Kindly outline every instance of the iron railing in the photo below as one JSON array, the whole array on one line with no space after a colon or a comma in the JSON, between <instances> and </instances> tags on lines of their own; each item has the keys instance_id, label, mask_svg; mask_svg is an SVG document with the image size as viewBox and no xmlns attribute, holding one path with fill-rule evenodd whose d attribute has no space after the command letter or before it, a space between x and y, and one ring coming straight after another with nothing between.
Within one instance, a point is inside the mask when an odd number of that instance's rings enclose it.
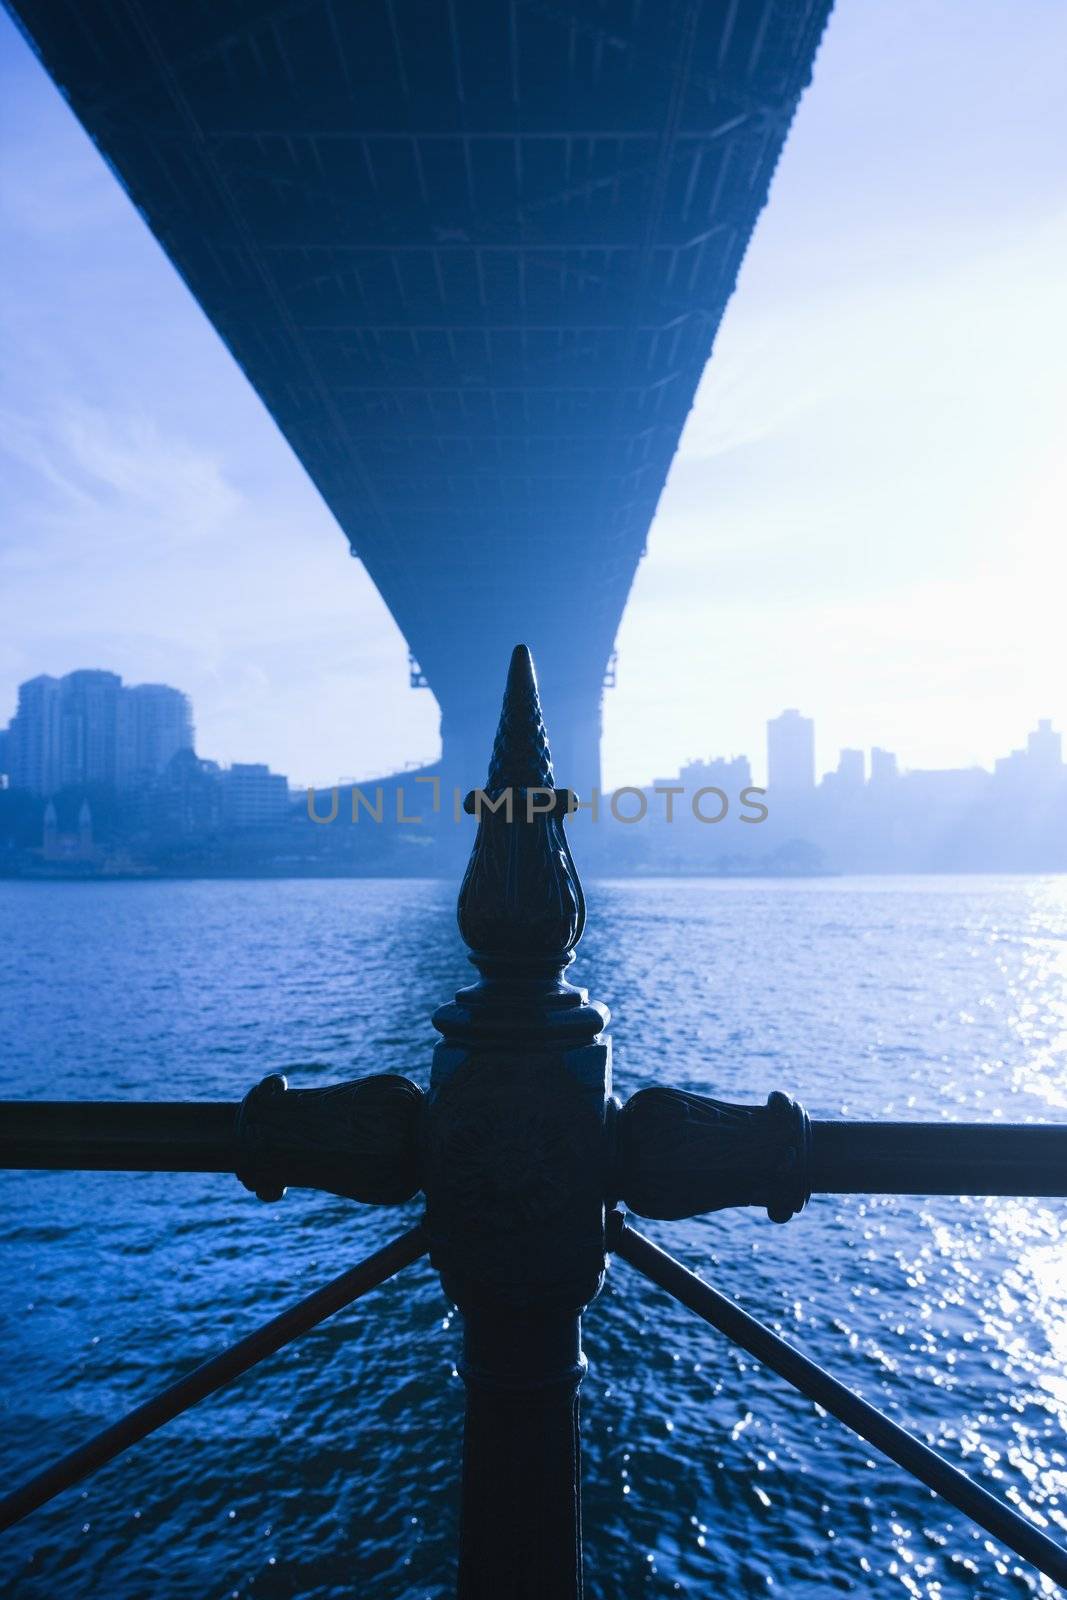
<instances>
[{"instance_id":1,"label":"iron railing","mask_svg":"<svg viewBox=\"0 0 1067 1600\"><path fill-rule=\"evenodd\" d=\"M819 1121L779 1092L763 1106L738 1106L664 1086L640 1091L621 1107L612 1095L606 1010L564 979L585 922L584 897L563 828L574 794L556 789L531 657L521 646L513 654L486 787L467 797L479 827L459 898L459 924L480 977L433 1017L440 1034L427 1094L402 1076L383 1074L317 1090L289 1090L282 1076L267 1077L239 1103L2 1103L0 1165L7 1168L232 1172L264 1200L301 1185L375 1205L426 1198L422 1223L171 1386L0 1501L0 1528L9 1526L426 1252L463 1317L466 1404L458 1590L461 1600L577 1600L582 1591L579 1389L582 1378L581 1315L599 1291L609 1250L696 1313L1055 1581L1067 1586L1067 1551L1037 1524L982 1487L632 1228L618 1207L650 1218L679 1219L733 1206L760 1205L779 1223L796 1215L814 1193L953 1194L1067 1196L1067 1126Z\"/></svg>"}]
</instances>

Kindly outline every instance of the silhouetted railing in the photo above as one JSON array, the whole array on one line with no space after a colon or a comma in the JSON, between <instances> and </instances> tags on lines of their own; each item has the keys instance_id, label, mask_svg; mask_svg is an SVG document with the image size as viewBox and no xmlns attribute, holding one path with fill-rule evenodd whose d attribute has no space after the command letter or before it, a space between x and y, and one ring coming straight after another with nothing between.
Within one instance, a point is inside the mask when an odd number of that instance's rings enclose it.
<instances>
[{"instance_id":1,"label":"silhouetted railing","mask_svg":"<svg viewBox=\"0 0 1067 1600\"><path fill-rule=\"evenodd\" d=\"M372 1088L405 1085L412 1117L407 1164L398 1150L389 1169L404 1200L419 1190L416 1144L421 1093L407 1080L384 1075L326 1089L287 1091L294 1103L291 1119L275 1140L263 1129L254 1145L240 1130L242 1102L52 1102L0 1101L0 1169L249 1173L253 1161L282 1187L311 1187L375 1203L395 1197L381 1194L382 1177L354 1158L348 1126L325 1128L320 1142L301 1139L300 1096L343 1092L355 1101ZM810 1119L810 1146L804 1171L809 1194L985 1195L1060 1197L1067 1185L1067 1125L847 1121ZM641 1215L668 1218L729 1207L770 1204L775 1173L759 1171L756 1162L738 1171L721 1164L721 1151L700 1153L698 1170L686 1180L702 1187L696 1203L674 1212L666 1195L651 1203L647 1174L630 1175L625 1202ZM652 1089L633 1096L626 1109L642 1104L642 1095L676 1093ZM693 1106L722 1106L704 1097L686 1096ZM725 1110L757 1116L763 1107L732 1107ZM642 1165L639 1148L631 1159Z\"/></svg>"},{"instance_id":2,"label":"silhouetted railing","mask_svg":"<svg viewBox=\"0 0 1067 1600\"><path fill-rule=\"evenodd\" d=\"M301 1185L372 1204L402 1203L422 1190L424 1223L136 1409L0 1502L0 1526L8 1526L427 1251L465 1324L461 1371L467 1388L459 1574L461 1600L575 1600L582 1593L579 1391L584 1374L580 1317L601 1286L609 1248L1056 1581L1067 1585L1067 1553L1057 1542L627 1225L616 1205L643 1216L673 1220L733 1206L763 1205L773 1221L787 1222L815 1192L1067 1196L1067 1126L819 1121L781 1092L762 1106L740 1106L664 1086L643 1090L620 1107L613 1097L606 1011L564 978L585 923L584 897L563 827L575 797L556 788L531 659L522 646L513 655L472 855L459 896L459 923L480 977L433 1017L440 1034L426 1094L404 1077L386 1073L316 1090L290 1090L278 1074L264 1079L239 1103L0 1103L0 1165L11 1168L231 1172L264 1200Z\"/></svg>"}]
</instances>

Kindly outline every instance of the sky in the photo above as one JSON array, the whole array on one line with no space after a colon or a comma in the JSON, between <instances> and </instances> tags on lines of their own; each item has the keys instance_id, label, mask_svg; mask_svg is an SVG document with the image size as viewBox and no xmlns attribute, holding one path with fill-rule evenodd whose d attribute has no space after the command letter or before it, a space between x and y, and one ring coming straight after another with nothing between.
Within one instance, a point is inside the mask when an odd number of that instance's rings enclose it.
<instances>
[{"instance_id":1,"label":"sky","mask_svg":"<svg viewBox=\"0 0 1067 1600\"><path fill-rule=\"evenodd\" d=\"M991 764L1045 715L1067 732L1067 95L1067 6L1044 0L839 0L668 480L618 639L618 686L605 694L604 783L646 782L693 758L746 752L763 776L765 719L790 705L815 718L820 772L847 746L891 748L906 768ZM408 688L406 645L368 578L254 393L16 30L0 17L0 725L13 713L20 680L91 665L184 688L193 699L199 753L224 761L265 760L296 782L370 776L433 759L439 748L433 695Z\"/></svg>"}]
</instances>

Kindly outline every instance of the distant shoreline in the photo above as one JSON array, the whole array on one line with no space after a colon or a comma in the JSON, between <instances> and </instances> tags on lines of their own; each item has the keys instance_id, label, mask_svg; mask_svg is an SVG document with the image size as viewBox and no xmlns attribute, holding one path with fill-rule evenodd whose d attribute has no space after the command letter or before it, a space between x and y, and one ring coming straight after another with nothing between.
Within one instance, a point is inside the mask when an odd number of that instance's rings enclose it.
<instances>
[{"instance_id":1,"label":"distant shoreline","mask_svg":"<svg viewBox=\"0 0 1067 1600\"><path fill-rule=\"evenodd\" d=\"M83 872L13 872L0 870L0 883L51 884L144 884L210 882L376 881L381 882L433 881L456 884L461 873L374 871L351 872L233 871L87 873ZM1065 869L1036 867L1020 868L1003 867L854 870L777 871L765 870L717 872L695 870L638 872L590 866L582 873L588 881L650 882L655 881L784 881L795 882L865 878L968 878L1001 877L1021 878L1067 876Z\"/></svg>"},{"instance_id":2,"label":"distant shoreline","mask_svg":"<svg viewBox=\"0 0 1067 1600\"><path fill-rule=\"evenodd\" d=\"M146 883L212 881L436 881L447 882L458 881L462 868L454 872L343 871L299 872L280 870L276 872L255 871L135 872L0 872L0 882L58 883ZM704 878L716 881L747 879L816 879L865 875L827 870L800 872L762 870L722 872L661 870L638 872L612 868L597 871L587 867L584 875L633 881ZM907 876L911 874L902 872L894 875Z\"/></svg>"}]
</instances>

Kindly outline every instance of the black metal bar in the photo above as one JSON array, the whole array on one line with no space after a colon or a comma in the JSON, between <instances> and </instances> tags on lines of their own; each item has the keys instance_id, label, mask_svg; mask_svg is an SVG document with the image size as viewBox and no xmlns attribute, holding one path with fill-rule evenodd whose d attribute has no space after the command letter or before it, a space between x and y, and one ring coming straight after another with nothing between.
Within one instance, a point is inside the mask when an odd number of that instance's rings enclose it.
<instances>
[{"instance_id":1,"label":"black metal bar","mask_svg":"<svg viewBox=\"0 0 1067 1600\"><path fill-rule=\"evenodd\" d=\"M137 1171L234 1172L238 1156L236 1133L239 1102L74 1102L0 1101L0 1168Z\"/></svg>"},{"instance_id":2,"label":"black metal bar","mask_svg":"<svg viewBox=\"0 0 1067 1600\"><path fill-rule=\"evenodd\" d=\"M875 1193L1067 1197L1067 1125L824 1121L812 1119L808 1175L812 1193Z\"/></svg>"},{"instance_id":3,"label":"black metal bar","mask_svg":"<svg viewBox=\"0 0 1067 1600\"><path fill-rule=\"evenodd\" d=\"M530 1308L523 1312L477 1310L465 1316L461 1371L467 1391L463 1454L458 1594L464 1600L517 1600L581 1596L581 1464L578 1390L587 1364L581 1349L581 1320L576 1312Z\"/></svg>"},{"instance_id":4,"label":"black metal bar","mask_svg":"<svg viewBox=\"0 0 1067 1600\"><path fill-rule=\"evenodd\" d=\"M609 1247L641 1273L770 1368L992 1534L998 1540L1060 1585L1067 1585L1067 1550L832 1376L632 1228L616 1212L609 1227Z\"/></svg>"},{"instance_id":5,"label":"black metal bar","mask_svg":"<svg viewBox=\"0 0 1067 1600\"><path fill-rule=\"evenodd\" d=\"M115 1456L219 1389L338 1310L370 1291L427 1252L427 1241L419 1225L291 1307L220 1354L212 1358L49 1467L0 1501L0 1532L8 1528Z\"/></svg>"},{"instance_id":6,"label":"black metal bar","mask_svg":"<svg viewBox=\"0 0 1067 1600\"><path fill-rule=\"evenodd\" d=\"M610 1184L612 1197L640 1216L669 1220L734 1206L765 1205L772 1220L782 1223L800 1211L812 1193L866 1193L1067 1196L1067 1124L830 1121L810 1119L801 1105L777 1091L763 1105L737 1104L663 1085L637 1091L617 1114Z\"/></svg>"},{"instance_id":7,"label":"black metal bar","mask_svg":"<svg viewBox=\"0 0 1067 1600\"><path fill-rule=\"evenodd\" d=\"M1067 1125L927 1122L867 1122L812 1119L807 1175L812 1193L970 1194L1051 1197L1067 1197ZM237 1102L82 1102L0 1101L0 1169L33 1169L234 1172L240 1164ZM720 1204L763 1203L760 1174L722 1169L716 1162ZM290 1092L289 1098L309 1097L309 1091Z\"/></svg>"},{"instance_id":8,"label":"black metal bar","mask_svg":"<svg viewBox=\"0 0 1067 1600\"><path fill-rule=\"evenodd\" d=\"M423 1094L415 1084L397 1074L377 1074L320 1088L290 1090L282 1075L272 1073L253 1088L240 1104L224 1102L0 1102L0 1167L34 1169L232 1172L262 1199L280 1199L288 1186L310 1187L374 1204L402 1203L412 1197L420 1185L419 1132Z\"/></svg>"}]
</instances>

